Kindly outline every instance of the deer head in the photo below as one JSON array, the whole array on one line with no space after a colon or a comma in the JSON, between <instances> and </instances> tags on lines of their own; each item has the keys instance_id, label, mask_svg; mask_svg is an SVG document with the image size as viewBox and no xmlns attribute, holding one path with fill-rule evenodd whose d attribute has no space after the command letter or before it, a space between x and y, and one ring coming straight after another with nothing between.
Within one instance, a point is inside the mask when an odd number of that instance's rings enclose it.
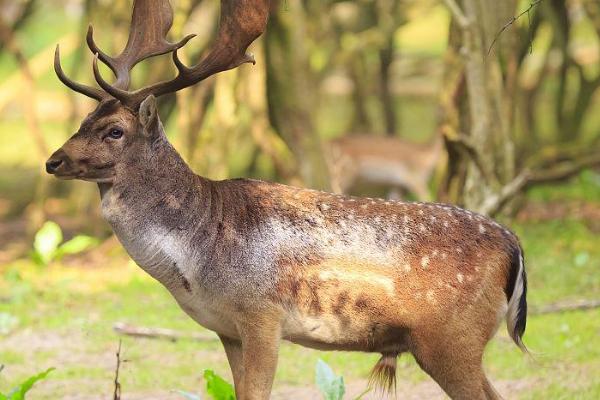
<instances>
[{"instance_id":1,"label":"deer head","mask_svg":"<svg viewBox=\"0 0 600 400\"><path fill-rule=\"evenodd\" d=\"M189 35L174 44L165 39L173 21L173 12L168 0L134 0L133 10L128 40L122 52L114 58L100 50L93 39L93 27L89 27L87 38L88 47L94 53L93 70L94 76L100 88L84 85L69 79L61 68L59 47L57 45L54 61L54 69L59 79L72 90L97 100L99 104L94 111L87 116L76 133L45 162L47 172L63 179L80 179L103 183L111 183L117 167L124 164L135 154L141 154L152 151L152 144L164 134L157 111L155 98L193 85L219 72L235 68L244 63L255 62L252 54L246 54L246 48L265 30L269 9L269 0L221 0L220 25L216 39L208 55L193 67L184 66L177 53L194 35ZM142 60L171 52L177 74L175 78L135 90L130 90L130 73L133 67ZM112 70L116 78L112 85L102 77L98 67L98 59Z\"/></svg>"}]
</instances>

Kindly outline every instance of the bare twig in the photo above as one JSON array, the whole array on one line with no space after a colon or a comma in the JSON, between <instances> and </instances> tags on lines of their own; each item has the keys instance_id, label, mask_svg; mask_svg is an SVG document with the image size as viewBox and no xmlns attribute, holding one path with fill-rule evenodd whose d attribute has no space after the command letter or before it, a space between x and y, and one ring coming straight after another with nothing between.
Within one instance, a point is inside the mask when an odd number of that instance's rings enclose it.
<instances>
[{"instance_id":1,"label":"bare twig","mask_svg":"<svg viewBox=\"0 0 600 400\"><path fill-rule=\"evenodd\" d=\"M119 340L119 345L116 353L116 357L117 361L115 371L114 385L114 389L113 400L120 400L121 396L121 386L119 380L119 372L121 361L121 355L120 357L121 350L122 340Z\"/></svg>"},{"instance_id":2,"label":"bare twig","mask_svg":"<svg viewBox=\"0 0 600 400\"><path fill-rule=\"evenodd\" d=\"M564 180L572 177L576 175L585 168L600 166L600 152L596 152L588 155L582 154L575 154L572 159L558 163L552 168L547 168L533 171L527 183L531 184L553 182Z\"/></svg>"},{"instance_id":3,"label":"bare twig","mask_svg":"<svg viewBox=\"0 0 600 400\"><path fill-rule=\"evenodd\" d=\"M534 0L530 3L529 7L517 15L512 17L508 22L504 24L500 30L498 31L489 47L487 53L488 57L494 46L504 31L512 25L519 19L525 15L527 15L529 21L531 21L530 17L530 13L534 7L540 4L544 0ZM530 31L530 51L532 51L532 47L531 28Z\"/></svg>"},{"instance_id":4,"label":"bare twig","mask_svg":"<svg viewBox=\"0 0 600 400\"><path fill-rule=\"evenodd\" d=\"M530 314L535 315L539 315L564 312L568 311L585 310L595 309L600 307L600 299L593 299L591 300L581 300L569 301L554 303L546 305L533 308Z\"/></svg>"},{"instance_id":5,"label":"bare twig","mask_svg":"<svg viewBox=\"0 0 600 400\"><path fill-rule=\"evenodd\" d=\"M469 20L466 15L457 3L453 0L443 0L454 18L461 28L466 28L469 24Z\"/></svg>"},{"instance_id":6,"label":"bare twig","mask_svg":"<svg viewBox=\"0 0 600 400\"><path fill-rule=\"evenodd\" d=\"M113 327L114 331L120 334L135 337L159 339L172 341L183 340L188 340L204 342L218 340L217 336L213 334L184 334L174 330L161 328L138 327L122 323L116 323Z\"/></svg>"},{"instance_id":7,"label":"bare twig","mask_svg":"<svg viewBox=\"0 0 600 400\"><path fill-rule=\"evenodd\" d=\"M600 151L592 154L586 155L579 154L573 155L572 159L559 163L552 168L525 169L510 182L504 186L494 196L489 196L478 211L485 214L490 215L499 211L506 202L522 191L535 184L555 182L564 180L572 177L576 175L584 169L596 166L600 166Z\"/></svg>"}]
</instances>

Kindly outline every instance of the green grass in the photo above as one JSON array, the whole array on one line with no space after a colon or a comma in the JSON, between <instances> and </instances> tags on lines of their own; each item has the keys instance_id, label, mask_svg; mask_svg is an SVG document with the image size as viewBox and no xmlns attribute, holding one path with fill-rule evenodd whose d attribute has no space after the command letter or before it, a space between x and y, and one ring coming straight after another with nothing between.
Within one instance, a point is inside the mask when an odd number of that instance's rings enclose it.
<instances>
[{"instance_id":1,"label":"green grass","mask_svg":"<svg viewBox=\"0 0 600 400\"><path fill-rule=\"evenodd\" d=\"M7 346L0 342L0 362L7 365L0 376L0 390L9 387L39 369L53 366L57 368L48 381L40 383L34 392L37 399L54 399L72 393L95 395L110 393L118 338L111 326L119 321L141 326L163 327L189 333L203 331L183 313L167 291L121 255L114 258L109 266L100 270L66 267L55 264L45 271L22 260L3 267L5 279L0 282L0 293L17 294L9 303L0 303L0 312L9 312L21 319L18 330L6 339L18 337L25 331L40 333L33 342ZM524 392L523 398L596 398L599 392L600 360L600 311L592 310L529 317L525 340L534 355L533 361L522 355L506 337L504 327L488 349L485 360L487 369L496 380L525 380L533 386ZM600 294L600 248L597 244L597 236L580 221L566 220L517 225L513 227L521 236L526 253L530 281L529 302L535 306L571 298L598 298ZM226 377L231 376L219 341L198 342L188 341L169 341L123 338L123 357L127 360L121 372L124 393L150 392L158 387L166 392L173 389L199 391L202 371L207 367ZM366 378L378 356L357 353L320 352L285 343L281 351L275 387L312 384L316 359L321 357L349 382ZM399 361L399 379L416 382L428 379L408 354ZM586 262L576 261L582 252L587 252ZM16 270L23 279L18 280Z\"/></svg>"},{"instance_id":2,"label":"green grass","mask_svg":"<svg viewBox=\"0 0 600 400\"><path fill-rule=\"evenodd\" d=\"M535 187L530 190L528 197L532 200L544 202L557 201L569 201L567 200L600 202L600 173L588 170L575 177L569 184L555 185L544 185Z\"/></svg>"}]
</instances>

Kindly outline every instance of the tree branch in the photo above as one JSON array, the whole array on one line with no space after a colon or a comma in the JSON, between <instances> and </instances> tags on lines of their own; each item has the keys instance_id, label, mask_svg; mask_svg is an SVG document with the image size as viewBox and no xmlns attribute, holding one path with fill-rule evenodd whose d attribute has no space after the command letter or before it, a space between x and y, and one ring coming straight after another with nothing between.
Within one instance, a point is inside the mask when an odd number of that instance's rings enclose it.
<instances>
[{"instance_id":1,"label":"tree branch","mask_svg":"<svg viewBox=\"0 0 600 400\"><path fill-rule=\"evenodd\" d=\"M512 25L519 19L527 14L529 16L530 11L535 7L540 4L543 0L534 0L530 3L529 7L517 15L512 17L507 23L505 23L497 33L487 51L487 57L491 53L492 49L504 31ZM531 32L530 34L530 50L531 48L531 41L532 43Z\"/></svg>"},{"instance_id":2,"label":"tree branch","mask_svg":"<svg viewBox=\"0 0 600 400\"><path fill-rule=\"evenodd\" d=\"M448 134L445 135L448 141L453 144L466 153L473 162L485 180L489 184L494 184L498 185L497 179L495 177L486 167L476 147L470 138L470 137L460 133L457 133L452 135Z\"/></svg>"},{"instance_id":3,"label":"tree branch","mask_svg":"<svg viewBox=\"0 0 600 400\"><path fill-rule=\"evenodd\" d=\"M488 197L481 207L479 211L487 215L496 214L504 205L509 200L519 193L536 184L560 181L570 178L578 174L584 169L596 166L600 166L600 152L596 152L588 155L574 155L572 160L562 161L552 168L541 168L537 170L525 169L510 182L502 187L495 195Z\"/></svg>"},{"instance_id":4,"label":"tree branch","mask_svg":"<svg viewBox=\"0 0 600 400\"><path fill-rule=\"evenodd\" d=\"M460 27L464 29L468 27L470 23L469 20L464 12L456 2L455 0L444 0L444 2L450 11L452 15Z\"/></svg>"}]
</instances>

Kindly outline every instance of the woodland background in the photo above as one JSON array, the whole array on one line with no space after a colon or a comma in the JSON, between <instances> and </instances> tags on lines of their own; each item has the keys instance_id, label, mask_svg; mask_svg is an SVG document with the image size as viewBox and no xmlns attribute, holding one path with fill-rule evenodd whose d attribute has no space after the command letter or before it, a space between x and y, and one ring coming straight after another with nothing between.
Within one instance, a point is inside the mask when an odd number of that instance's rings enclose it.
<instances>
[{"instance_id":1,"label":"woodland background","mask_svg":"<svg viewBox=\"0 0 600 400\"><path fill-rule=\"evenodd\" d=\"M522 356L508 340L503 327L486 355L486 365L501 392L509 398L600 398L600 313L596 307L600 298L600 6L596 0L455 0L285 0L275 7L265 35L250 47L258 63L221 74L171 97L160 98L161 116L172 142L196 172L213 179L251 177L328 190L331 185L327 160L329 141L352 134L396 137L425 145L443 136L446 156L441 158L429 185L431 197L495 216L522 236L529 271L531 312L525 342L536 355L534 361ZM111 55L120 51L126 39L131 2L99 0L0 0L0 357L0 394L42 369L57 368L31 391L31 399L108 399L113 392L116 346L123 339L120 378L124 398L182 398L175 390L201 393L202 370L209 367L227 377L229 373L220 343L185 317L165 290L130 262L99 215L97 188L91 183L54 180L43 172L44 160L75 131L95 103L64 88L52 72L54 46L60 42L64 68L70 77L92 83L91 56L84 42L89 22L94 23L96 40ZM316 359L323 358L346 378L349 393L361 393L374 360L372 355L315 352L289 345L283 346L274 394L280 398L313 398L312 380ZM217 26L219 7L217 0L176 0L172 37L198 33L184 53L189 65L207 50ZM407 355L400 360L398 394L404 398L435 398L442 395ZM140 64L134 71L134 87L173 75L169 57L160 57ZM121 336L114 327L169 328L184 337L176 341ZM357 195L386 196L388 187L361 181L350 190Z\"/></svg>"}]
</instances>

